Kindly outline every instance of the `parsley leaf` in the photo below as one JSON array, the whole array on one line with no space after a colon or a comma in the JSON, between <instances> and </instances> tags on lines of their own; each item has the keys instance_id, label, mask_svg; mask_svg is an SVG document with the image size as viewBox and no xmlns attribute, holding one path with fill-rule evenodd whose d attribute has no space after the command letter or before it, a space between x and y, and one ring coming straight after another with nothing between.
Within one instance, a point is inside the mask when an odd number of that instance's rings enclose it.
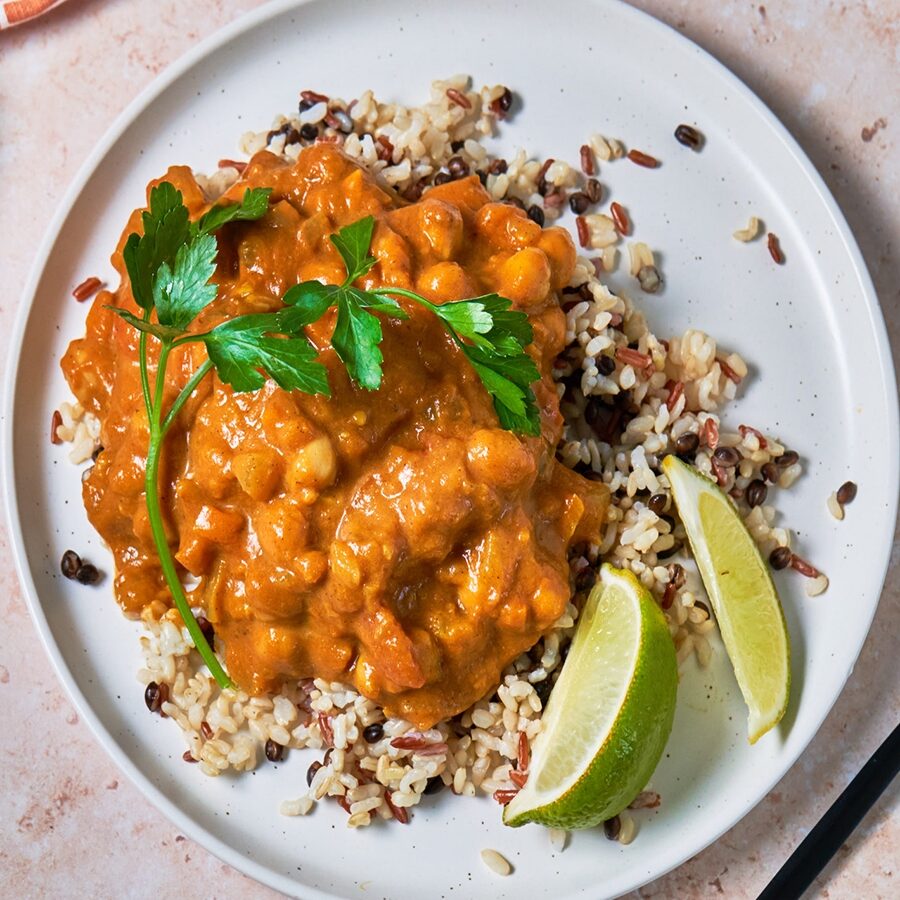
<instances>
[{"instance_id":1,"label":"parsley leaf","mask_svg":"<svg viewBox=\"0 0 900 900\"><path fill-rule=\"evenodd\" d=\"M165 262L159 267L153 286L153 298L158 320L161 324L184 330L203 309L217 297L217 285L208 282L215 270L215 260L217 252L217 241L211 234L200 234L187 244L183 244L177 252L173 269Z\"/></svg>"},{"instance_id":2,"label":"parsley leaf","mask_svg":"<svg viewBox=\"0 0 900 900\"><path fill-rule=\"evenodd\" d=\"M381 324L377 318L360 304L350 291L343 291L338 296L337 304L338 314L331 341L332 346L345 365L351 378L367 390L377 390L381 385L383 356L378 346L383 338Z\"/></svg>"},{"instance_id":3,"label":"parsley leaf","mask_svg":"<svg viewBox=\"0 0 900 900\"><path fill-rule=\"evenodd\" d=\"M209 234L218 230L226 224L233 221L247 221L260 219L266 212L268 207L269 195L273 192L271 188L246 189L240 204L219 205L212 207L193 227L194 234Z\"/></svg>"},{"instance_id":4,"label":"parsley leaf","mask_svg":"<svg viewBox=\"0 0 900 900\"><path fill-rule=\"evenodd\" d=\"M340 229L337 233L330 236L330 240L338 250L346 266L347 274L344 284L349 285L366 273L377 263L377 259L369 253L370 246L375 223L374 216L368 216L350 225Z\"/></svg>"},{"instance_id":5,"label":"parsley leaf","mask_svg":"<svg viewBox=\"0 0 900 900\"><path fill-rule=\"evenodd\" d=\"M149 209L142 213L143 235L130 234L123 249L123 257L136 304L147 311L153 307L153 283L160 266L165 263L172 264L178 250L188 239L190 230L188 209L184 206L182 194L170 182L161 182L150 190Z\"/></svg>"},{"instance_id":6,"label":"parsley leaf","mask_svg":"<svg viewBox=\"0 0 900 900\"><path fill-rule=\"evenodd\" d=\"M539 436L541 432L540 414L531 385L540 378L540 374L532 358L523 352L516 356L505 355L499 356L486 351L477 346L459 345L490 395L502 427L531 436Z\"/></svg>"},{"instance_id":7,"label":"parsley leaf","mask_svg":"<svg viewBox=\"0 0 900 900\"><path fill-rule=\"evenodd\" d=\"M286 292L283 297L283 302L295 311L295 321L299 324L305 325L317 321L336 301L336 295L341 290L338 286L324 284L318 281L309 281L295 285Z\"/></svg>"},{"instance_id":8,"label":"parsley leaf","mask_svg":"<svg viewBox=\"0 0 900 900\"><path fill-rule=\"evenodd\" d=\"M325 366L316 360L317 351L303 334L284 334L285 320L281 311L272 313L250 314L227 320L202 337L209 356L221 380L240 392L257 390L265 384L265 378L260 369L285 390L299 390L306 393L331 395Z\"/></svg>"}]
</instances>

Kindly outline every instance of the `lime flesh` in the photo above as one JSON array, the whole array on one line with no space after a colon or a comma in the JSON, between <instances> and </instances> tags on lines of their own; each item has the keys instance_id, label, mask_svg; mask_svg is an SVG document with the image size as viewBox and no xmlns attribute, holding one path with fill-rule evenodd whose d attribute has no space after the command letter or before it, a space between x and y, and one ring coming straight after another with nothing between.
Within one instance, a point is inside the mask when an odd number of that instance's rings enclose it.
<instances>
[{"instance_id":1,"label":"lime flesh","mask_svg":"<svg viewBox=\"0 0 900 900\"><path fill-rule=\"evenodd\" d=\"M675 456L667 456L661 465L669 480L676 505L685 528L705 587L712 603L724 644L749 711L748 732L750 742L754 743L780 721L787 707L790 690L790 644L781 604L768 568L731 499L715 484Z\"/></svg>"},{"instance_id":2,"label":"lime flesh","mask_svg":"<svg viewBox=\"0 0 900 900\"><path fill-rule=\"evenodd\" d=\"M645 587L631 573L604 565L598 582L584 607L566 662L551 695L543 717L543 728L534 744L528 782L504 810L504 823L516 827L530 822L568 829L592 827L620 813L646 785L662 754L672 726L678 677L674 648L664 616Z\"/></svg>"}]
</instances>

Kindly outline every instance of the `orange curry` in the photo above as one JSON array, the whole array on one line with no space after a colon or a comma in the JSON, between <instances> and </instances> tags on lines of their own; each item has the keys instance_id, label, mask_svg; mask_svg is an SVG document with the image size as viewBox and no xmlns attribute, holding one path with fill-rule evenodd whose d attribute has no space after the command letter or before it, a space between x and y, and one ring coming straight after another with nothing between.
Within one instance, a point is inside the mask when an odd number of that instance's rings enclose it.
<instances>
[{"instance_id":1,"label":"orange curry","mask_svg":"<svg viewBox=\"0 0 900 900\"><path fill-rule=\"evenodd\" d=\"M409 320L383 320L384 381L379 392L368 392L352 384L329 344L335 310L306 330L329 371L332 398L283 391L270 381L256 393L235 393L211 374L199 385L166 439L161 476L162 503L175 560L199 583L189 596L215 626L232 679L249 692L276 690L284 680L313 676L350 682L388 711L424 727L459 712L495 688L504 667L534 644L562 613L571 594L566 554L573 544L595 538L606 510L607 490L563 467L553 455L563 426L549 369L564 341L564 319L556 295L571 276L576 253L565 230L540 227L511 205L491 202L475 176L433 188L419 203L407 204L378 186L369 175L331 145L315 145L290 164L265 152L256 155L224 200L238 201L246 187L273 187L269 212L258 222L229 225L218 234L217 298L192 327L206 329L229 317L277 308L284 291L301 280L343 281L343 263L327 236L368 214L377 218L372 247L379 264L359 282L365 287L392 285L412 289L439 303L497 291L529 315L536 336L531 351L543 376L534 388L541 409L542 437L524 439L500 428L490 397L435 316L401 299ZM87 318L86 336L70 345L62 366L77 399L102 420L102 450L83 485L89 518L115 554L115 596L128 615L171 605L149 530L143 489L148 433L139 377L137 332L103 306L112 303L135 310L120 252L128 233L141 230L140 210L131 217L112 261L123 280L115 294L100 293ZM167 369L167 405L206 356L201 344L178 349ZM172 167L167 174L196 218L209 206L188 168Z\"/></svg>"}]
</instances>

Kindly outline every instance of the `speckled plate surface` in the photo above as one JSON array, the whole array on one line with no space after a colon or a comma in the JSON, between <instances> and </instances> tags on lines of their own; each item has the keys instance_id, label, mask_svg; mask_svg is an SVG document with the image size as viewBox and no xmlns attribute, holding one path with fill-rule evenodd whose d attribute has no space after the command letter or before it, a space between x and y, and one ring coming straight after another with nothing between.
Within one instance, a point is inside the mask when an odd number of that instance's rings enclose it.
<instances>
[{"instance_id":1,"label":"speckled plate surface","mask_svg":"<svg viewBox=\"0 0 900 900\"><path fill-rule=\"evenodd\" d=\"M37 628L76 705L112 758L179 827L229 863L287 893L308 897L611 897L648 881L696 853L752 808L799 757L838 695L856 659L876 606L888 557L897 495L898 428L894 381L881 315L858 249L836 204L802 152L763 105L725 69L681 36L631 8L612 2L507 3L332 2L271 4L226 29L173 66L127 110L89 159L49 229L24 301L6 385L5 486L18 564ZM751 749L745 739L745 712L721 650L706 672L689 665L681 685L675 730L651 785L664 797L659 810L639 814L639 839L624 848L595 833L576 834L563 854L554 854L540 828L504 829L494 803L437 796L417 810L412 826L346 831L342 810L322 808L304 820L280 817L278 801L302 793L309 759L303 752L245 777L209 779L181 761L182 738L172 724L147 715L134 674L139 664L138 629L118 614L107 586L90 592L59 577L58 558L70 544L109 564L81 508L78 475L46 438L50 413L68 394L57 363L69 340L82 333L85 308L71 301L70 291L87 273L111 277L108 255L147 181L175 162L210 171L221 156L233 155L241 131L265 128L276 113L293 109L299 88L312 87L347 97L372 86L380 96L415 103L425 98L431 78L469 71L477 83L507 83L524 97L524 107L498 138L505 151L523 145L535 154L573 159L587 134L598 130L659 156L664 165L653 172L622 162L602 167L602 181L630 209L638 237L659 250L668 287L642 304L657 334L699 326L750 361L753 377L724 421L770 428L803 455L808 472L778 503L806 555L823 566L832 582L825 596L806 598L800 577L778 574L794 649L794 692L785 723ZM753 213L780 237L787 264L775 267L761 242L738 244L730 235ZM828 493L850 476L860 484L859 497L839 524L824 509ZM674 142L672 130L681 121L698 124L708 139L703 153L695 154ZM514 875L501 881L478 858L483 847L496 847L515 865Z\"/></svg>"}]
</instances>

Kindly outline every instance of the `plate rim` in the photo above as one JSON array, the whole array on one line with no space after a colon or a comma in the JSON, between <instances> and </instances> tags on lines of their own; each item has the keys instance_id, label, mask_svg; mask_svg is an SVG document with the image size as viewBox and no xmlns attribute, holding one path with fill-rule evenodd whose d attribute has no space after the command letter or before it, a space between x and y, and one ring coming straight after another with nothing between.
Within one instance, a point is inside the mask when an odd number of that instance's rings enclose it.
<instances>
[{"instance_id":1,"label":"plate rim","mask_svg":"<svg viewBox=\"0 0 900 900\"><path fill-rule=\"evenodd\" d=\"M94 737L134 786L176 827L223 862L263 884L292 896L304 896L318 900L333 900L337 895L298 882L240 853L185 812L162 792L125 752L94 711L64 659L50 629L28 563L16 489L14 453L14 414L23 339L49 255L84 187L125 131L157 97L207 56L254 28L293 9L327 0L271 0L219 28L172 62L138 93L117 116L83 161L62 197L40 241L24 287L11 331L2 403L2 484L14 563L30 615L57 678ZM616 0L590 0L596 5L616 6L618 12L640 21L642 28L657 29L687 46L765 121L809 181L834 223L863 296L875 342L878 364L888 402L887 438L889 446L900 446L900 405L890 403L891 387L896 385L895 368L880 300L855 236L839 205L815 165L787 127L747 84L711 53L673 27L645 11ZM788 765L777 767L777 773L752 805L723 818L724 826L687 852L675 853L665 868L649 878L635 870L637 881L628 891L659 879L711 845L748 815L801 759L843 692L868 637L881 597L891 559L893 530L885 530L879 588L862 638L833 701L812 718L819 720ZM892 525L897 519L900 457L896 457L888 475L891 498L886 514ZM587 886L578 895L586 896Z\"/></svg>"}]
</instances>

